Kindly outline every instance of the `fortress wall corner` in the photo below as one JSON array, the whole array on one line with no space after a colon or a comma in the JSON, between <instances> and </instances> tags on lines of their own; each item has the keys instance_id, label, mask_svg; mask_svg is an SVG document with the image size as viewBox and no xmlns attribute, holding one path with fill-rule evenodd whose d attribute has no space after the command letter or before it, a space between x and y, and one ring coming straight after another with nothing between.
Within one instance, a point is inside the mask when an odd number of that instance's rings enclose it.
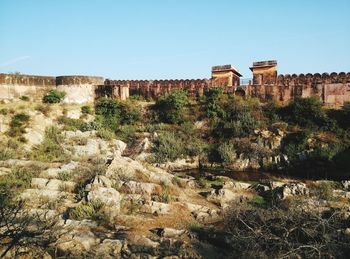
<instances>
[{"instance_id":1,"label":"fortress wall corner","mask_svg":"<svg viewBox=\"0 0 350 259\"><path fill-rule=\"evenodd\" d=\"M104 84L104 78L100 77L84 76L60 76L56 78L56 85L58 91L65 91L66 95L63 101L65 103L78 103L76 104L90 103L94 102L95 98L95 91L98 86Z\"/></svg>"}]
</instances>

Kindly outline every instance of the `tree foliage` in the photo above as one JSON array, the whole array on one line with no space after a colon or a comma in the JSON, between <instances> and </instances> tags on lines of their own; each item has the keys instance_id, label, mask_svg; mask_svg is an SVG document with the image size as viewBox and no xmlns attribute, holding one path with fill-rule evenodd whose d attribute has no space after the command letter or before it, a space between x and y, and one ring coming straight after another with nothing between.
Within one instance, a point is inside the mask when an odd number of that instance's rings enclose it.
<instances>
[{"instance_id":1,"label":"tree foliage","mask_svg":"<svg viewBox=\"0 0 350 259\"><path fill-rule=\"evenodd\" d=\"M187 92L182 90L179 90L163 96L158 99L154 107L158 115L159 119L161 122L170 123L178 123L182 121L183 119L182 117L185 107L188 103L188 99Z\"/></svg>"}]
</instances>

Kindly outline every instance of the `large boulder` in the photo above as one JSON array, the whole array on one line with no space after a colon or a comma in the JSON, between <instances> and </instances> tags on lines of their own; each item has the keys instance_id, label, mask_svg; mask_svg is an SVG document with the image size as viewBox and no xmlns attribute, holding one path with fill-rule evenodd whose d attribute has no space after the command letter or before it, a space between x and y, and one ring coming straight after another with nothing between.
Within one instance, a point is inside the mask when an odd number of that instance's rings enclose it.
<instances>
[{"instance_id":1,"label":"large boulder","mask_svg":"<svg viewBox=\"0 0 350 259\"><path fill-rule=\"evenodd\" d=\"M274 194L276 198L284 200L282 199L284 199L291 196L308 196L309 194L309 190L305 183L297 182L291 182L293 183L288 183L274 189Z\"/></svg>"},{"instance_id":2,"label":"large boulder","mask_svg":"<svg viewBox=\"0 0 350 259\"><path fill-rule=\"evenodd\" d=\"M162 191L162 187L158 184L141 182L131 181L126 181L122 186L123 190L127 193L140 194L144 194L148 195L155 194L160 194Z\"/></svg>"}]
</instances>

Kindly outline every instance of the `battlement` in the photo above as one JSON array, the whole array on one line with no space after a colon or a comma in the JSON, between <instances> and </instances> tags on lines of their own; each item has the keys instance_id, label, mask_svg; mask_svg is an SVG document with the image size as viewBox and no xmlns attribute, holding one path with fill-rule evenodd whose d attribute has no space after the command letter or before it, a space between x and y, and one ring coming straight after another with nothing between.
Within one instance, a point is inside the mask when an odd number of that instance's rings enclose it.
<instances>
[{"instance_id":1,"label":"battlement","mask_svg":"<svg viewBox=\"0 0 350 259\"><path fill-rule=\"evenodd\" d=\"M231 65L212 66L211 71L211 79L186 79L164 80L112 80L97 76L90 76L74 75L53 77L51 76L42 76L15 74L0 74L0 99L13 99L26 95L33 99L41 99L49 90L54 89L66 92L66 96L63 102L72 103L82 103L93 102L96 98L107 97L123 99L127 99L131 95L140 95L146 98L153 98L177 90L186 90L190 96L201 96L207 89L215 87L223 87L225 92L231 93L242 96L250 96L259 98L263 102L273 99L283 104L287 104L296 97L304 97L317 96L325 105L336 106L341 106L346 102L350 101L350 73L343 72L339 73L292 74L277 75L277 61L274 60L262 61L254 62L251 68L253 76L253 81L249 80L247 84L241 87L241 75L236 68Z\"/></svg>"},{"instance_id":2,"label":"battlement","mask_svg":"<svg viewBox=\"0 0 350 259\"><path fill-rule=\"evenodd\" d=\"M39 76L33 75L13 74L8 74L0 73L0 85L13 85L34 86L55 86L56 84L56 78L51 76Z\"/></svg>"},{"instance_id":3,"label":"battlement","mask_svg":"<svg viewBox=\"0 0 350 259\"><path fill-rule=\"evenodd\" d=\"M277 79L277 83L279 84L283 83L292 82L299 84L306 84L311 82L314 83L350 83L350 73L341 72L339 73L334 72L330 73L322 73L324 74L317 73L313 74L309 73L305 74L292 74L278 75Z\"/></svg>"},{"instance_id":4,"label":"battlement","mask_svg":"<svg viewBox=\"0 0 350 259\"><path fill-rule=\"evenodd\" d=\"M69 76L60 76L56 77L56 85L84 85L88 84L97 85L103 85L104 83L104 79L103 77L93 76L84 76L76 75L73 75Z\"/></svg>"}]
</instances>

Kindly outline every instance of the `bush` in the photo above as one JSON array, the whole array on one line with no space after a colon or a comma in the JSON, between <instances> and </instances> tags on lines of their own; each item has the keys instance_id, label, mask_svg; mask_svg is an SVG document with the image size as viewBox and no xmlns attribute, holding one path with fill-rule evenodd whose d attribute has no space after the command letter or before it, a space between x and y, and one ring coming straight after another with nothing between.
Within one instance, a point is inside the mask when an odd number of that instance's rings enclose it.
<instances>
[{"instance_id":1,"label":"bush","mask_svg":"<svg viewBox=\"0 0 350 259\"><path fill-rule=\"evenodd\" d=\"M1 109L0 110L0 114L3 115L7 115L9 111L7 108L3 108Z\"/></svg>"},{"instance_id":2,"label":"bush","mask_svg":"<svg viewBox=\"0 0 350 259\"><path fill-rule=\"evenodd\" d=\"M63 130L74 131L79 130L85 132L83 131L88 131L97 130L99 127L100 129L100 124L97 120L89 122L85 122L84 120L80 119L76 119L68 118L64 116L61 116L58 120L59 123L64 125Z\"/></svg>"},{"instance_id":3,"label":"bush","mask_svg":"<svg viewBox=\"0 0 350 259\"><path fill-rule=\"evenodd\" d=\"M170 132L166 132L159 134L159 136L158 137L154 139L154 143L153 150L154 154L155 162L162 163L168 161L173 161L179 158L185 154L185 146L181 139L178 138L174 133Z\"/></svg>"},{"instance_id":4,"label":"bush","mask_svg":"<svg viewBox=\"0 0 350 259\"><path fill-rule=\"evenodd\" d=\"M81 220L88 219L99 221L101 218L102 211L101 211L104 205L101 201L97 200L92 202L86 203L82 203L75 207L68 210L67 213L69 219L77 220Z\"/></svg>"},{"instance_id":5,"label":"bush","mask_svg":"<svg viewBox=\"0 0 350 259\"><path fill-rule=\"evenodd\" d=\"M63 149L61 146L62 141L62 137L57 127L53 126L48 128L47 128L45 132L45 137L43 141L40 145L34 146L31 153L30 152L30 157L33 159L45 162L53 162L66 161L68 158Z\"/></svg>"},{"instance_id":6,"label":"bush","mask_svg":"<svg viewBox=\"0 0 350 259\"><path fill-rule=\"evenodd\" d=\"M50 90L43 98L43 102L46 103L59 103L63 100L66 95L66 93L62 91L52 90Z\"/></svg>"},{"instance_id":7,"label":"bush","mask_svg":"<svg viewBox=\"0 0 350 259\"><path fill-rule=\"evenodd\" d=\"M14 153L12 149L6 148L8 147L4 148L0 147L0 161L5 160L12 158L13 158Z\"/></svg>"},{"instance_id":8,"label":"bush","mask_svg":"<svg viewBox=\"0 0 350 259\"><path fill-rule=\"evenodd\" d=\"M29 97L24 95L25 96L21 96L20 99L20 100L24 101L28 101L31 99Z\"/></svg>"},{"instance_id":9,"label":"bush","mask_svg":"<svg viewBox=\"0 0 350 259\"><path fill-rule=\"evenodd\" d=\"M115 131L120 124L133 124L139 121L141 117L141 111L133 102L116 100L108 98L101 98L96 102L95 107L95 112L98 116L97 119L99 123L100 123L102 127L107 127L112 130Z\"/></svg>"},{"instance_id":10,"label":"bush","mask_svg":"<svg viewBox=\"0 0 350 259\"><path fill-rule=\"evenodd\" d=\"M103 139L108 141L114 139L116 137L114 132L112 131L108 128L100 128L97 132L97 136Z\"/></svg>"},{"instance_id":11,"label":"bush","mask_svg":"<svg viewBox=\"0 0 350 259\"><path fill-rule=\"evenodd\" d=\"M305 130L300 132L288 134L287 136L283 138L282 143L282 152L288 156L288 157L291 161L298 160L299 158L300 153L304 151L308 148L308 145L307 140L311 137L311 133L309 130Z\"/></svg>"},{"instance_id":12,"label":"bush","mask_svg":"<svg viewBox=\"0 0 350 259\"><path fill-rule=\"evenodd\" d=\"M274 123L280 120L279 116L280 110L279 104L276 101L272 100L271 100L263 106L263 112L266 118L268 118L271 123Z\"/></svg>"},{"instance_id":13,"label":"bush","mask_svg":"<svg viewBox=\"0 0 350 259\"><path fill-rule=\"evenodd\" d=\"M235 161L236 159L236 151L233 144L229 143L222 143L218 148L218 153L220 156L222 162L226 164L229 164Z\"/></svg>"},{"instance_id":14,"label":"bush","mask_svg":"<svg viewBox=\"0 0 350 259\"><path fill-rule=\"evenodd\" d=\"M170 123L178 123L182 121L182 115L184 112L185 107L188 103L187 91L178 90L171 93L163 96L158 99L154 107L158 115L159 119L161 122Z\"/></svg>"},{"instance_id":15,"label":"bush","mask_svg":"<svg viewBox=\"0 0 350 259\"><path fill-rule=\"evenodd\" d=\"M92 108L90 106L84 105L86 106L82 106L81 109L82 114L91 114L92 112Z\"/></svg>"},{"instance_id":16,"label":"bush","mask_svg":"<svg viewBox=\"0 0 350 259\"><path fill-rule=\"evenodd\" d=\"M222 118L226 116L226 112L224 108L224 102L227 100L225 98L224 91L222 88L210 88L205 93L204 92L205 96L204 102L206 103L206 115L209 117L215 118L217 117Z\"/></svg>"},{"instance_id":17,"label":"bush","mask_svg":"<svg viewBox=\"0 0 350 259\"><path fill-rule=\"evenodd\" d=\"M58 175L57 179L61 180L62 181L69 181L72 177L70 172L68 171L61 171L63 172L59 172Z\"/></svg>"},{"instance_id":18,"label":"bush","mask_svg":"<svg viewBox=\"0 0 350 259\"><path fill-rule=\"evenodd\" d=\"M15 114L12 118L10 124L10 128L8 132L8 135L12 137L18 137L22 136L23 133L25 133L25 128L28 127L30 116L24 113L18 113L20 114Z\"/></svg>"},{"instance_id":19,"label":"bush","mask_svg":"<svg viewBox=\"0 0 350 259\"><path fill-rule=\"evenodd\" d=\"M286 120L304 127L322 127L331 130L335 130L336 126L336 122L332 119L330 119L322 108L322 105L318 98L314 97L308 98L295 98L283 111L284 116Z\"/></svg>"}]
</instances>

